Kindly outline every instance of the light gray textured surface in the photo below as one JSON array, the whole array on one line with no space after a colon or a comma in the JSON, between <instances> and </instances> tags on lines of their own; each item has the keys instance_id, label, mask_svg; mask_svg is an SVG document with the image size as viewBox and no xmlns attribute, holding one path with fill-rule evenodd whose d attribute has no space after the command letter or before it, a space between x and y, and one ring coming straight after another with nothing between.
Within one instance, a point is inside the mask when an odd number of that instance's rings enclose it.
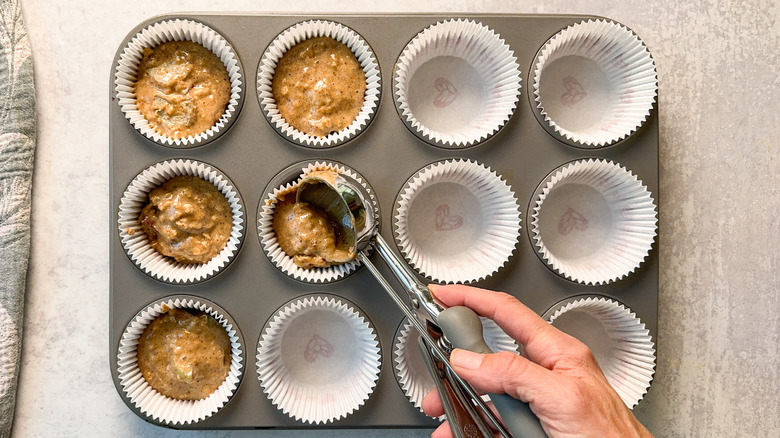
<instances>
[{"instance_id":1,"label":"light gray textured surface","mask_svg":"<svg viewBox=\"0 0 780 438\"><path fill-rule=\"evenodd\" d=\"M294 3L235 1L220 5L203 0L156 2L58 2L23 0L23 7L35 59L39 125L33 201L33 250L27 302L22 370L13 436L173 436L182 434L147 424L134 415L121 401L111 382L107 358L108 260L108 72L117 45L131 28L148 17L173 11L318 11L576 13L602 15L624 23L637 32L654 54L660 78L660 273L658 361L656 379L645 400L636 408L637 415L658 437L719 436L776 436L780 427L778 385L780 326L778 301L780 226L779 125L780 3L773 1L615 2L607 0L514 2L420 1L368 2L307 1ZM187 432L188 437L256 436L260 437L335 436L427 436L430 431L295 431Z\"/></svg>"}]
</instances>

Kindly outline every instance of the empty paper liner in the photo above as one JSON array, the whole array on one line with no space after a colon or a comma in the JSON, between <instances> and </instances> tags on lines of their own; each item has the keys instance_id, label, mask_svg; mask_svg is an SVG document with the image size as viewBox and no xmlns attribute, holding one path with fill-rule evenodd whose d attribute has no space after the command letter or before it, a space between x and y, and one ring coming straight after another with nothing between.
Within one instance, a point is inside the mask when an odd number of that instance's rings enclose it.
<instances>
[{"instance_id":1,"label":"empty paper liner","mask_svg":"<svg viewBox=\"0 0 780 438\"><path fill-rule=\"evenodd\" d=\"M515 110L519 99L521 84L520 70L513 52L504 39L487 26L472 20L454 19L436 23L423 30L410 41L399 57L394 70L394 89L398 112L411 131L426 142L446 148L461 148L475 145L491 137L505 125Z\"/></svg>"},{"instance_id":2,"label":"empty paper liner","mask_svg":"<svg viewBox=\"0 0 780 438\"><path fill-rule=\"evenodd\" d=\"M604 20L587 20L572 25L553 36L541 49L536 59L533 76L534 100L539 113L560 140L575 146L586 147L602 147L624 139L637 130L649 116L657 95L657 76L654 62L647 48L633 32L621 24Z\"/></svg>"},{"instance_id":3,"label":"empty paper liner","mask_svg":"<svg viewBox=\"0 0 780 438\"><path fill-rule=\"evenodd\" d=\"M577 338L590 348L607 379L629 408L633 408L643 397L652 382L655 364L655 350L651 335L639 318L632 311L616 301L602 297L589 297L566 301L555 306L545 315L553 326Z\"/></svg>"},{"instance_id":4,"label":"empty paper liner","mask_svg":"<svg viewBox=\"0 0 780 438\"><path fill-rule=\"evenodd\" d=\"M322 295L312 295L299 298L283 306L266 324L259 342L257 356L257 372L263 390L273 405L292 418L304 423L321 424L333 422L349 415L362 406L373 391L379 376L381 356L376 332L368 320L350 302L334 296Z\"/></svg>"},{"instance_id":5,"label":"empty paper liner","mask_svg":"<svg viewBox=\"0 0 780 438\"><path fill-rule=\"evenodd\" d=\"M411 266L434 282L455 283L470 283L489 277L506 263L514 251L520 231L520 213L514 193L505 180L485 165L472 160L454 159L434 163L423 168L410 178L401 190L396 203L393 232L399 249Z\"/></svg>"},{"instance_id":6,"label":"empty paper liner","mask_svg":"<svg viewBox=\"0 0 780 438\"><path fill-rule=\"evenodd\" d=\"M532 213L531 238L540 256L550 268L563 277L583 284L594 285L608 283L623 278L636 270L649 253L657 232L657 216L653 198L641 181L627 169L610 161L598 159L586 159L566 164L557 169L540 185L530 207Z\"/></svg>"}]
</instances>

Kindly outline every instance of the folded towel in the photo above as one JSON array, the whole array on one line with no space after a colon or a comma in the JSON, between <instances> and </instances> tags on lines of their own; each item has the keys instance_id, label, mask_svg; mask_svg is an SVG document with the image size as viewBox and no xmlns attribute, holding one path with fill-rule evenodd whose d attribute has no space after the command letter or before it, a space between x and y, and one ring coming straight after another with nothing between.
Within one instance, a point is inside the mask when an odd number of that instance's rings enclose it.
<instances>
[{"instance_id":1,"label":"folded towel","mask_svg":"<svg viewBox=\"0 0 780 438\"><path fill-rule=\"evenodd\" d=\"M35 101L32 60L29 42L23 21L20 0L0 0L0 437L9 437L14 414L21 347L24 299L30 247L30 199L35 147Z\"/></svg>"}]
</instances>

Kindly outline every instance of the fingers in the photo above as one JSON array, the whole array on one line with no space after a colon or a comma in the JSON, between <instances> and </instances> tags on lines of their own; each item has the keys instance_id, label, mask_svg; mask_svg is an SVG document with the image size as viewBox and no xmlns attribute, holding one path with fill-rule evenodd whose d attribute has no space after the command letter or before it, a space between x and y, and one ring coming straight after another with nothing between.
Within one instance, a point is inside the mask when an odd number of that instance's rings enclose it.
<instances>
[{"instance_id":1,"label":"fingers","mask_svg":"<svg viewBox=\"0 0 780 438\"><path fill-rule=\"evenodd\" d=\"M449 424L449 422L445 421L431 434L431 438L453 438L453 434Z\"/></svg>"},{"instance_id":2,"label":"fingers","mask_svg":"<svg viewBox=\"0 0 780 438\"><path fill-rule=\"evenodd\" d=\"M528 403L533 403L539 396L550 392L557 385L557 376L551 371L517 354L505 352L484 355L461 349L454 349L450 357L450 362L456 373L480 390L492 393L504 393Z\"/></svg>"},{"instance_id":3,"label":"fingers","mask_svg":"<svg viewBox=\"0 0 780 438\"><path fill-rule=\"evenodd\" d=\"M428 415L435 418L440 416L444 414L444 409L439 395L436 389L432 389L423 399L421 404L424 412Z\"/></svg>"},{"instance_id":4,"label":"fingers","mask_svg":"<svg viewBox=\"0 0 780 438\"><path fill-rule=\"evenodd\" d=\"M553 365L550 361L560 356L573 341L571 337L555 328L544 320L533 311L521 303L514 297L508 294L462 285L438 285L430 284L429 288L434 296L446 306L455 306L462 305L473 309L477 314L492 319L509 335L523 345L525 354L530 358L548 368Z\"/></svg>"}]
</instances>

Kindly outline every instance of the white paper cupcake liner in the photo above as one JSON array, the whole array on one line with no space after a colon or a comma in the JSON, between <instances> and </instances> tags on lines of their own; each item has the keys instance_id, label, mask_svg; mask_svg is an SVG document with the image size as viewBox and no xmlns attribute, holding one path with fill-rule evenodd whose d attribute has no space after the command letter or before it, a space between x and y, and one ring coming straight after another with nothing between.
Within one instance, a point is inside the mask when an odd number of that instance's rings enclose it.
<instances>
[{"instance_id":1,"label":"white paper cupcake liner","mask_svg":"<svg viewBox=\"0 0 780 438\"><path fill-rule=\"evenodd\" d=\"M504 265L513 254L520 232L520 213L516 198L511 188L502 178L489 168L475 161L460 159L453 159L430 164L419 171L407 181L397 197L393 232L399 249L411 266L432 281L443 283L470 283L489 277Z\"/></svg>"},{"instance_id":2,"label":"white paper cupcake liner","mask_svg":"<svg viewBox=\"0 0 780 438\"><path fill-rule=\"evenodd\" d=\"M643 124L649 115L657 95L657 77L655 65L648 49L634 33L623 25L611 21L599 20L589 20L572 25L556 34L543 46L536 59L533 84L535 100L541 115L562 141L575 146L586 147L600 147L612 144L629 136Z\"/></svg>"},{"instance_id":3,"label":"white paper cupcake liner","mask_svg":"<svg viewBox=\"0 0 780 438\"><path fill-rule=\"evenodd\" d=\"M423 413L421 402L426 394L436 386L423 361L417 344L419 337L419 333L408 320L404 319L397 332L393 354L395 366L396 378L400 387L411 403ZM493 321L487 318L480 317L483 328L483 336L490 349L495 352L504 351L518 352L518 344Z\"/></svg>"},{"instance_id":4,"label":"white paper cupcake liner","mask_svg":"<svg viewBox=\"0 0 780 438\"><path fill-rule=\"evenodd\" d=\"M224 310L212 303L194 296L173 296L151 303L131 320L121 338L117 358L117 372L124 396L143 414L157 422L172 426L179 424L185 425L201 421L211 416L223 407L233 396L242 378L243 347L240 333L235 323ZM137 346L144 329L156 318L166 312L168 308L195 309L205 312L212 317L224 327L230 339L232 360L228 376L221 386L207 398L195 401L191 400L178 400L162 395L150 386L143 376L137 364Z\"/></svg>"},{"instance_id":5,"label":"white paper cupcake liner","mask_svg":"<svg viewBox=\"0 0 780 438\"><path fill-rule=\"evenodd\" d=\"M356 136L366 128L375 115L381 95L381 81L379 65L373 50L363 38L353 30L339 23L323 20L311 20L299 23L283 31L270 43L263 56L258 67L257 86L258 97L263 113L274 129L291 142L305 146L320 148L330 147L345 143ZM272 91L272 82L277 64L287 51L300 42L315 37L330 37L346 45L351 49L364 71L366 78L366 88L363 105L355 120L346 128L323 137L311 136L291 126L282 116L278 110Z\"/></svg>"},{"instance_id":6,"label":"white paper cupcake liner","mask_svg":"<svg viewBox=\"0 0 780 438\"><path fill-rule=\"evenodd\" d=\"M610 161L599 159L587 159L566 164L557 169L542 183L531 206L532 213L531 238L540 256L550 268L567 279L587 285L596 285L618 280L635 271L649 253L657 232L657 213L651 194L639 179L624 167Z\"/></svg>"},{"instance_id":7,"label":"white paper cupcake liner","mask_svg":"<svg viewBox=\"0 0 780 438\"><path fill-rule=\"evenodd\" d=\"M204 24L195 21L183 19L159 21L148 26L131 39L120 56L115 70L114 89L122 112L139 133L158 144L171 147L184 148L199 146L213 140L226 131L235 120L243 102L243 75L238 56L229 43L218 33ZM231 84L231 95L225 112L215 125L202 133L184 138L173 139L158 133L138 110L135 92L138 66L143 57L143 49L152 48L169 41L190 41L198 43L210 50L225 64Z\"/></svg>"},{"instance_id":8,"label":"white paper cupcake liner","mask_svg":"<svg viewBox=\"0 0 780 438\"><path fill-rule=\"evenodd\" d=\"M482 142L497 133L507 122L515 110L521 93L521 77L517 60L509 46L499 35L483 24L471 20L453 19L437 23L425 29L413 38L398 58L394 72L394 89L398 111L402 119L412 132L423 140L437 146L449 148L463 148Z\"/></svg>"},{"instance_id":9,"label":"white paper cupcake liner","mask_svg":"<svg viewBox=\"0 0 780 438\"><path fill-rule=\"evenodd\" d=\"M572 300L564 305L558 304L548 320L552 325L582 341L591 349L607 379L627 406L632 409L643 397L649 388L653 378L655 365L655 348L649 331L636 315L620 303L603 297L589 297Z\"/></svg>"},{"instance_id":10,"label":"white paper cupcake liner","mask_svg":"<svg viewBox=\"0 0 780 438\"><path fill-rule=\"evenodd\" d=\"M143 272L160 281L175 284L190 284L207 280L220 272L230 264L237 254L243 241L245 229L245 212L239 193L227 176L215 168L205 163L192 160L177 159L158 163L148 168L135 177L125 191L120 201L118 217L118 230L123 247L128 256ZM148 202L149 192L169 179L182 175L191 175L199 177L214 184L219 191L225 195L232 210L233 224L230 237L222 251L208 262L201 264L178 263L174 258L164 256L152 247L148 237L138 222L140 212Z\"/></svg>"},{"instance_id":11,"label":"white paper cupcake liner","mask_svg":"<svg viewBox=\"0 0 780 438\"><path fill-rule=\"evenodd\" d=\"M331 296L316 294L296 299L282 307L267 323L258 344L257 363L258 377L264 392L276 407L292 418L305 423L326 424L348 416L364 404L374 389L380 372L381 356L377 335L370 323L351 302Z\"/></svg>"},{"instance_id":12,"label":"white paper cupcake liner","mask_svg":"<svg viewBox=\"0 0 780 438\"><path fill-rule=\"evenodd\" d=\"M276 209L277 203L297 187L302 177L310 172L318 170L330 170L348 176L362 184L371 197L375 222L380 220L379 206L373 191L364 178L352 169L340 163L325 161L312 161L314 162L301 163L300 172L293 181L287 182L267 193L261 202L258 210L258 235L262 247L268 258L283 272L289 276L298 280L311 283L329 283L343 278L354 272L360 264L357 259L350 262L325 268L313 268L305 269L296 265L291 257L280 246L273 228L273 219Z\"/></svg>"}]
</instances>

